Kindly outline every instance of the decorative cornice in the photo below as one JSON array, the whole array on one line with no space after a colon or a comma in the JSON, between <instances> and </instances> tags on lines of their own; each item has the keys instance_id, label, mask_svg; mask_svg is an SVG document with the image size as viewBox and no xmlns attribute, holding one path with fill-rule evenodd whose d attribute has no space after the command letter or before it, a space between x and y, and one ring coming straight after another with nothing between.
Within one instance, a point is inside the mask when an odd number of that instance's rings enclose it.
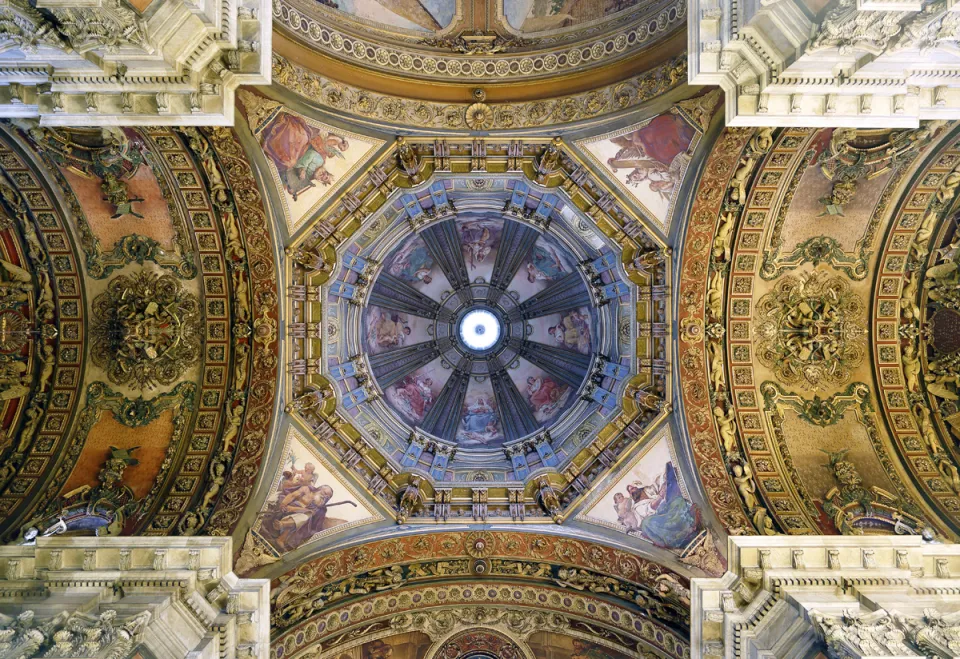
<instances>
[{"instance_id":1,"label":"decorative cornice","mask_svg":"<svg viewBox=\"0 0 960 659\"><path fill-rule=\"evenodd\" d=\"M607 63L654 43L682 24L686 16L686 2L677 2L661 10L654 16L646 16L631 28L592 42L529 54L509 54L492 57L481 57L465 54L456 55L448 52L390 45L346 34L323 23L295 7L287 0L279 0L273 4L273 15L277 25L287 30L299 41L310 48L361 66L389 72L394 75L464 81L499 81L548 77Z\"/></svg>"},{"instance_id":2,"label":"decorative cornice","mask_svg":"<svg viewBox=\"0 0 960 659\"><path fill-rule=\"evenodd\" d=\"M432 129L469 130L467 111L475 103L442 103L415 100L365 90L322 76L276 54L273 58L273 81L330 110L353 113L376 121ZM665 93L685 81L687 63L681 58L675 58L641 75L584 93L524 103L486 103L492 119L484 128L489 130L539 127L570 123L594 118L635 107Z\"/></svg>"}]
</instances>

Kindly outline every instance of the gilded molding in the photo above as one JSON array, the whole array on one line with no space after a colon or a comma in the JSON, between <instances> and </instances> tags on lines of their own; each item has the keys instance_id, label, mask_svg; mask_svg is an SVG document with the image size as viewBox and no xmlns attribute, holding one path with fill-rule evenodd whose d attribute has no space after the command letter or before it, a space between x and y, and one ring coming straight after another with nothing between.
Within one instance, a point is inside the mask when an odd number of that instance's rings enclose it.
<instances>
[{"instance_id":1,"label":"gilded molding","mask_svg":"<svg viewBox=\"0 0 960 659\"><path fill-rule=\"evenodd\" d=\"M179 199L183 200L178 186L169 184L167 172L156 158L137 151L127 139L115 142L107 142L103 147L95 148L78 144L72 138L70 130L32 126L27 130L21 130L21 134L37 151L62 193L76 224L89 276L98 279L105 279L113 272L131 263L143 264L150 261L184 279L193 279L197 274L196 256ZM166 202L174 232L175 250L165 251L156 240L135 234L127 235L106 250L88 221L82 205L61 170L61 166L74 168L96 177L113 175L114 186L124 186L122 168L113 162L131 162L137 166L150 167ZM133 211L132 201L124 194L124 199ZM112 164L107 167L102 166L103 161Z\"/></svg>"},{"instance_id":2,"label":"gilded molding","mask_svg":"<svg viewBox=\"0 0 960 659\"><path fill-rule=\"evenodd\" d=\"M469 628L471 620L483 627L529 634L539 631L560 632L617 649L633 656L665 656L671 659L690 659L690 646L685 636L669 630L632 609L599 599L593 594L537 585L514 585L492 588L485 581L475 579L464 583L430 585L371 595L366 599L364 607L339 607L273 639L271 657L306 659L318 640L327 648L355 647L361 639L380 638L408 630L424 630L440 639L446 638L456 631ZM338 654L325 655L336 658Z\"/></svg>"},{"instance_id":3,"label":"gilded molding","mask_svg":"<svg viewBox=\"0 0 960 659\"><path fill-rule=\"evenodd\" d=\"M273 4L273 15L276 25L286 29L299 41L309 47L358 65L391 73L426 78L469 81L531 79L561 74L612 61L653 43L683 24L686 17L686 3L680 2L659 10L655 16L646 16L631 28L588 43L572 46L566 45L550 51L527 54L509 54L496 57L480 57L467 54L459 55L447 52L389 45L344 33L294 7L288 0L279 0Z\"/></svg>"},{"instance_id":4,"label":"gilded molding","mask_svg":"<svg viewBox=\"0 0 960 659\"><path fill-rule=\"evenodd\" d=\"M891 132L886 141L882 156L873 155L869 149L853 146L856 130L836 131L830 143L830 151L822 153L815 162L815 150L808 151L795 171L780 206L769 243L771 249L764 253L759 275L764 279L770 280L807 262L816 265L827 263L846 274L852 280L864 280L867 276L875 237L902 182L912 165L941 132L942 126L936 122L929 122L918 130ZM810 166L819 166L824 175L833 182L830 194L819 201L824 205L823 213L843 217L842 205L851 201L859 184L888 171L892 173L853 252L844 252L837 240L828 236L816 236L803 241L787 254L782 254L783 243L782 232L790 205L804 171ZM809 129L793 129L799 138L804 132L811 136L815 133ZM896 157L885 155L896 152Z\"/></svg>"},{"instance_id":5,"label":"gilded molding","mask_svg":"<svg viewBox=\"0 0 960 659\"><path fill-rule=\"evenodd\" d=\"M951 234L956 208L955 194L960 164L960 150L955 139L939 151L926 167L915 174L913 185L904 192L903 198L890 222L890 229L879 251L870 324L874 347L878 402L890 430L892 444L919 489L924 492L955 531L960 524L960 475L956 468L960 457L956 447L956 404L952 390L951 356L944 360L933 346L937 332L936 313L939 308L950 310L956 306L950 299L956 289L955 264L955 234Z\"/></svg>"},{"instance_id":6,"label":"gilded molding","mask_svg":"<svg viewBox=\"0 0 960 659\"><path fill-rule=\"evenodd\" d=\"M422 128L454 130L471 130L473 121L468 112L476 103L441 103L415 100L368 91L327 78L275 54L273 58L273 82L330 110L352 113L373 120ZM551 126L585 120L628 109L646 102L684 83L686 79L686 62L684 58L676 58L643 74L613 85L574 95L523 103L487 103L482 130L497 130Z\"/></svg>"},{"instance_id":7,"label":"gilded molding","mask_svg":"<svg viewBox=\"0 0 960 659\"><path fill-rule=\"evenodd\" d=\"M0 516L6 523L4 531L10 533L20 518L17 507L37 497L37 490L62 453L68 436L67 420L72 412L72 403L79 395L87 319L82 293L76 285L81 268L73 250L62 209L40 182L40 173L11 147L12 136L4 134L0 144L2 211L1 222L17 235L14 239L21 254L21 263L29 262L38 283L34 312L43 341L35 350L43 356L44 367L34 392L23 398L23 407L13 418L15 442L0 443Z\"/></svg>"},{"instance_id":8,"label":"gilded molding","mask_svg":"<svg viewBox=\"0 0 960 659\"><path fill-rule=\"evenodd\" d=\"M692 440L693 456L709 500L721 523L730 532L736 534L754 534L754 527L744 513L740 498L724 462L724 452L733 453L737 447L735 415L730 405L726 408L713 405L713 385L724 386L723 355L710 359L710 373L708 377L707 312L717 325L723 316L724 271L711 275L709 261L712 255L723 259L732 239L731 231L739 213L737 204L732 210L721 213L730 191L738 187L734 177L738 172L742 154L762 131L755 134L752 129L727 129L721 134L703 168L703 173L685 232L684 249L680 266L678 325L681 341L678 345L679 371L687 432ZM711 344L720 343L717 337L711 337Z\"/></svg>"},{"instance_id":9,"label":"gilded molding","mask_svg":"<svg viewBox=\"0 0 960 659\"><path fill-rule=\"evenodd\" d=\"M235 391L246 392L246 397L233 408L233 421L236 430L230 470L225 474L208 515L203 532L210 535L228 535L234 529L253 491L273 421L279 347L277 325L278 314L277 267L272 250L272 240L262 197L249 162L235 133L228 128L215 128L202 131L188 143L210 178L219 175L228 186L232 203L220 204L218 211L227 233L235 231L233 250L227 245L233 267L234 320L244 332L250 332L245 343L235 330L233 385Z\"/></svg>"}]
</instances>

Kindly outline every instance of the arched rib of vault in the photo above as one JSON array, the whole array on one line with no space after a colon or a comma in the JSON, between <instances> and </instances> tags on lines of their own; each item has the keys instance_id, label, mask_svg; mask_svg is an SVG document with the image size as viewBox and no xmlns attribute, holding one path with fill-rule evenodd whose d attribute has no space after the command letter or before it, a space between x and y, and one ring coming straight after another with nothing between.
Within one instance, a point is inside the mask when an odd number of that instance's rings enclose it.
<instances>
[{"instance_id":1,"label":"arched rib of vault","mask_svg":"<svg viewBox=\"0 0 960 659\"><path fill-rule=\"evenodd\" d=\"M448 599L432 597L407 601L413 605L471 603L470 590L481 588L480 601L493 605L500 596L514 601L514 605L527 606L527 595L514 596L513 589L531 587L552 589L559 586L581 595L607 601L610 605L632 612L632 617L645 618L676 635L686 632L686 577L629 552L575 537L529 531L487 530L458 530L379 538L339 550L329 551L276 577L273 590L273 637L280 645L291 635L298 635L310 622L341 617L340 610L367 620L378 611L397 613L396 604L385 610L364 605L369 599L398 596L425 587L439 588L450 595ZM560 607L596 618L601 612L587 610L579 603L560 601ZM538 602L549 607L546 599ZM535 607L538 600L528 602Z\"/></svg>"}]
</instances>

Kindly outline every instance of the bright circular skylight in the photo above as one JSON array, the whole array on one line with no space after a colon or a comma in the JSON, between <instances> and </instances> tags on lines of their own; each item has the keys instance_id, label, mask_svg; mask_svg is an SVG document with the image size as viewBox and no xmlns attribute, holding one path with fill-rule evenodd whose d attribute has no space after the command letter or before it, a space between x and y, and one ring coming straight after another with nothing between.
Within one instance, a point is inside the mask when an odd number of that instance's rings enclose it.
<instances>
[{"instance_id":1,"label":"bright circular skylight","mask_svg":"<svg viewBox=\"0 0 960 659\"><path fill-rule=\"evenodd\" d=\"M500 337L501 327L495 315L489 311L482 309L477 309L467 313L460 322L460 338L466 346L473 350L484 351L492 347Z\"/></svg>"}]
</instances>

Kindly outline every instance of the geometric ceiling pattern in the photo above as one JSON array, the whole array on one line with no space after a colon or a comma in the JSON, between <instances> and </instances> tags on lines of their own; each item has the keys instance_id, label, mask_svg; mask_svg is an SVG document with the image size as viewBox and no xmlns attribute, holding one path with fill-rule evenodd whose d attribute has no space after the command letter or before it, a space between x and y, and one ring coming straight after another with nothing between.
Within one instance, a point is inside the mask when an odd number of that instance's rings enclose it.
<instances>
[{"instance_id":1,"label":"geometric ceiling pattern","mask_svg":"<svg viewBox=\"0 0 960 659\"><path fill-rule=\"evenodd\" d=\"M913 535L950 542L960 535L960 271L960 128L929 121L914 129L725 128L720 90L688 86L678 29L687 16L684 3L388 2L275 2L274 85L238 89L234 127L52 128L25 121L0 123L0 537L18 543L34 535L231 536L237 574L272 579L270 657L353 659L691 657L690 579L724 574L729 535Z\"/></svg>"}]
</instances>

